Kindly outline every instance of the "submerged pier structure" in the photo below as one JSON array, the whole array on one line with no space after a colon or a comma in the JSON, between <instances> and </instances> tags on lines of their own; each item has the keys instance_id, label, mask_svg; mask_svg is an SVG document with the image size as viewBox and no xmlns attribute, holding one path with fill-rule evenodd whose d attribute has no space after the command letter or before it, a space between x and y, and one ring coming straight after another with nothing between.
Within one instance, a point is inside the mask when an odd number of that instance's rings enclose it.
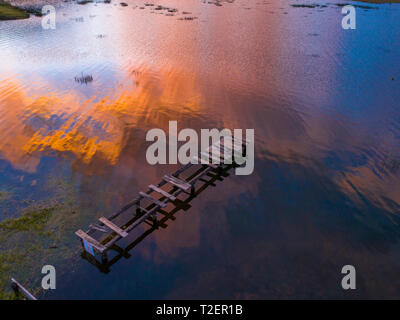
<instances>
[{"instance_id":1,"label":"submerged pier structure","mask_svg":"<svg viewBox=\"0 0 400 320\"><path fill-rule=\"evenodd\" d=\"M224 137L192 159L193 163L186 164L173 173L164 175L159 183L149 185L147 191L139 192L138 196L109 217L102 217L90 225L87 231L79 230L74 233L81 239L84 252L84 257L104 272L108 272L108 266L111 265L107 252L113 250L118 253L117 260L122 256L128 257L128 252L117 245L118 241L129 236L134 229L144 223L149 225L154 229L165 227L164 222L169 219L176 219L172 215L186 203L177 197L185 196L187 201L195 197L205 185L214 183L204 178L209 177L213 180L222 180L221 177L230 169L239 166L238 162L242 163L246 156L246 149L247 141L230 137L228 141ZM173 209L168 212L166 207L171 205ZM159 221L159 215L164 216ZM137 243L135 239L133 246Z\"/></svg>"}]
</instances>

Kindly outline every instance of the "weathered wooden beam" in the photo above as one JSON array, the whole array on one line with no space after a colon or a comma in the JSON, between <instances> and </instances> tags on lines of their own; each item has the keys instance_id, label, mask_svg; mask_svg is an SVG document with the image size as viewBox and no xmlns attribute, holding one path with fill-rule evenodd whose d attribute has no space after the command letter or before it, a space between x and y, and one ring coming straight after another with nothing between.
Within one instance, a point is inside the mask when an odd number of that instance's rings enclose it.
<instances>
[{"instance_id":1,"label":"weathered wooden beam","mask_svg":"<svg viewBox=\"0 0 400 320\"><path fill-rule=\"evenodd\" d=\"M152 202L158 206L162 207L163 209L166 205L166 203L162 202L143 192L139 192L140 196L142 196L142 197L147 199Z\"/></svg>"},{"instance_id":2,"label":"weathered wooden beam","mask_svg":"<svg viewBox=\"0 0 400 320\"><path fill-rule=\"evenodd\" d=\"M32 300L37 300L37 298L35 297L26 289L17 281L13 278L11 278L12 286L13 290L17 293L20 290L24 295L27 299Z\"/></svg>"},{"instance_id":3,"label":"weathered wooden beam","mask_svg":"<svg viewBox=\"0 0 400 320\"><path fill-rule=\"evenodd\" d=\"M195 156L192 158L195 160L200 164L208 165L209 166L215 169L219 168L218 167L218 166L210 162L206 162L204 163L202 162L206 160L204 159L200 159L199 157Z\"/></svg>"},{"instance_id":4,"label":"weathered wooden beam","mask_svg":"<svg viewBox=\"0 0 400 320\"><path fill-rule=\"evenodd\" d=\"M150 186L149 184L149 188L161 194L172 201L175 201L176 199L176 197L165 191L151 184Z\"/></svg>"},{"instance_id":5,"label":"weathered wooden beam","mask_svg":"<svg viewBox=\"0 0 400 320\"><path fill-rule=\"evenodd\" d=\"M126 231L129 232L136 227L141 223L145 221L149 216L155 212L156 207L154 207L154 208L148 211L146 211L146 213L136 220L130 225L126 228ZM115 241L109 241L112 243Z\"/></svg>"},{"instance_id":6,"label":"weathered wooden beam","mask_svg":"<svg viewBox=\"0 0 400 320\"><path fill-rule=\"evenodd\" d=\"M104 217L100 217L102 218L99 218L99 221L105 225L113 231L120 235L121 237L125 237L129 234L122 229Z\"/></svg>"},{"instance_id":7,"label":"weathered wooden beam","mask_svg":"<svg viewBox=\"0 0 400 320\"><path fill-rule=\"evenodd\" d=\"M106 247L93 238L91 237L86 233L80 229L74 233L83 240L87 241L89 243L94 247L101 253L103 253L106 249Z\"/></svg>"},{"instance_id":8,"label":"weathered wooden beam","mask_svg":"<svg viewBox=\"0 0 400 320\"><path fill-rule=\"evenodd\" d=\"M145 208L138 206L137 209L138 210L141 212L146 213L148 213L148 209L147 211Z\"/></svg>"},{"instance_id":9,"label":"weathered wooden beam","mask_svg":"<svg viewBox=\"0 0 400 320\"><path fill-rule=\"evenodd\" d=\"M96 224L90 224L89 227L90 229L94 229L98 231L100 231L104 233L105 233L109 232L109 229L98 225Z\"/></svg>"},{"instance_id":10,"label":"weathered wooden beam","mask_svg":"<svg viewBox=\"0 0 400 320\"><path fill-rule=\"evenodd\" d=\"M181 189L186 191L190 190L192 186L188 183L182 180L171 175L165 175L163 178L164 180Z\"/></svg>"}]
</instances>

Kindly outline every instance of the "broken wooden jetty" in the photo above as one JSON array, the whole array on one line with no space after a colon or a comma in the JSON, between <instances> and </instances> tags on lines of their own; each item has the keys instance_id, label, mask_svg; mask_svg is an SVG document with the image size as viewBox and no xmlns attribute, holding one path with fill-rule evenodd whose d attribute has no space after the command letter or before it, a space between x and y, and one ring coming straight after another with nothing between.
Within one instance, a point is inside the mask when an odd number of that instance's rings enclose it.
<instances>
[{"instance_id":1,"label":"broken wooden jetty","mask_svg":"<svg viewBox=\"0 0 400 320\"><path fill-rule=\"evenodd\" d=\"M21 292L25 297L28 300L37 300L37 298L32 294L16 280L13 278L11 278L11 286L17 298L20 294Z\"/></svg>"},{"instance_id":2,"label":"broken wooden jetty","mask_svg":"<svg viewBox=\"0 0 400 320\"><path fill-rule=\"evenodd\" d=\"M75 233L81 240L84 251L93 257L101 256L101 264L107 264L108 260L107 251L112 249L119 251L116 242L129 236L130 232L142 223L151 224L153 228L157 228L159 223L158 218L159 214L166 215L164 208L168 205L179 201L178 196L183 193L192 197L195 193L196 183L204 178L203 177L213 172L217 174L227 169L238 165L235 160L242 159L246 156L246 146L248 142L244 140L240 140L232 137L232 140L227 142L222 138L193 159L193 163L189 163L181 167L175 173L164 175L161 181L157 185L149 184L147 192L139 192L138 196L108 218L104 217L99 218L97 222L90 225L88 231L78 230Z\"/></svg>"}]
</instances>

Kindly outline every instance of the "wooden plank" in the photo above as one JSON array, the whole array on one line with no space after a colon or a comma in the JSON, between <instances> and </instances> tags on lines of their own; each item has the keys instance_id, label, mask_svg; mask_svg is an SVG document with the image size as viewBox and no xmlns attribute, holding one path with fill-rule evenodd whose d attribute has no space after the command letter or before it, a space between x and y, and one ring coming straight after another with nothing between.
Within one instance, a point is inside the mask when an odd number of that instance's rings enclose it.
<instances>
[{"instance_id":1,"label":"wooden plank","mask_svg":"<svg viewBox=\"0 0 400 320\"><path fill-rule=\"evenodd\" d=\"M115 232L122 237L125 237L129 234L122 229L104 217L100 217L102 218L99 218L99 221Z\"/></svg>"},{"instance_id":2,"label":"wooden plank","mask_svg":"<svg viewBox=\"0 0 400 320\"><path fill-rule=\"evenodd\" d=\"M107 248L96 240L91 237L86 233L80 229L74 233L82 239L88 242L92 245L101 253L103 253L106 249Z\"/></svg>"},{"instance_id":3,"label":"wooden plank","mask_svg":"<svg viewBox=\"0 0 400 320\"><path fill-rule=\"evenodd\" d=\"M166 205L166 203L160 201L147 194L143 192L139 192L140 196L141 196L147 199L152 202L158 206L162 207L163 209Z\"/></svg>"},{"instance_id":4,"label":"wooden plank","mask_svg":"<svg viewBox=\"0 0 400 320\"><path fill-rule=\"evenodd\" d=\"M149 184L149 188L161 194L166 197L172 201L175 201L176 199L177 198L167 192L151 184L150 186Z\"/></svg>"},{"instance_id":5,"label":"wooden plank","mask_svg":"<svg viewBox=\"0 0 400 320\"><path fill-rule=\"evenodd\" d=\"M191 185L188 183L182 180L171 175L165 175L163 178L164 181L168 182L177 187L183 190L187 191L191 189Z\"/></svg>"},{"instance_id":6,"label":"wooden plank","mask_svg":"<svg viewBox=\"0 0 400 320\"><path fill-rule=\"evenodd\" d=\"M201 160L203 159L200 159L196 156L194 156L193 159L197 161L200 165L201 164L207 165L215 169L219 168L218 167L218 166L214 164L209 162L205 162L205 163Z\"/></svg>"},{"instance_id":7,"label":"wooden plank","mask_svg":"<svg viewBox=\"0 0 400 320\"><path fill-rule=\"evenodd\" d=\"M37 300L37 298L35 297L26 289L17 281L13 278L11 278L11 281L15 287L22 291L22 292L28 300Z\"/></svg>"}]
</instances>

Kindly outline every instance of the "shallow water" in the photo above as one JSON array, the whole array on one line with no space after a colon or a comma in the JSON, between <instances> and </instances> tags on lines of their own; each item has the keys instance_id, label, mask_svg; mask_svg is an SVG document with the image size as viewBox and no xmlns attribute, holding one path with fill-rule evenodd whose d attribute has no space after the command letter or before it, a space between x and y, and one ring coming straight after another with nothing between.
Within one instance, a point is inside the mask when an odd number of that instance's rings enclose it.
<instances>
[{"instance_id":1,"label":"shallow water","mask_svg":"<svg viewBox=\"0 0 400 320\"><path fill-rule=\"evenodd\" d=\"M140 9L141 1L127 1L129 7L102 3L82 5L64 3L57 8L57 30L42 30L39 17L23 21L0 22L0 142L1 170L0 189L13 191L14 202L3 205L3 217L16 216L15 203L24 199L45 200L49 197L47 182L56 176L68 181L79 194L76 203L83 228L100 216L110 214L172 168L168 166L150 166L145 160L145 133L152 128L167 128L168 120L177 120L179 128L255 128L255 172L249 176L229 176L194 199L189 210L178 213L165 229L156 230L131 250L129 258L117 261L106 275L81 258L74 260L74 272L68 272L70 266L49 256L48 262L60 270L55 291L46 294L45 298L127 298L131 299L170 298L400 298L400 281L397 276L400 265L399 227L400 203L400 89L400 27L400 5L368 5L379 9L357 9L357 30L341 29L341 8L329 2L326 8L295 8L285 1L235 1L217 6L196 0L176 1L160 0L155 3L178 9L174 17L152 12L151 7ZM341 267L348 263L357 268L357 291L341 290ZM71 232L69 244L79 258L79 242ZM86 83L75 81L86 75L93 79ZM185 16L197 17L187 21L178 19Z\"/></svg>"}]
</instances>

